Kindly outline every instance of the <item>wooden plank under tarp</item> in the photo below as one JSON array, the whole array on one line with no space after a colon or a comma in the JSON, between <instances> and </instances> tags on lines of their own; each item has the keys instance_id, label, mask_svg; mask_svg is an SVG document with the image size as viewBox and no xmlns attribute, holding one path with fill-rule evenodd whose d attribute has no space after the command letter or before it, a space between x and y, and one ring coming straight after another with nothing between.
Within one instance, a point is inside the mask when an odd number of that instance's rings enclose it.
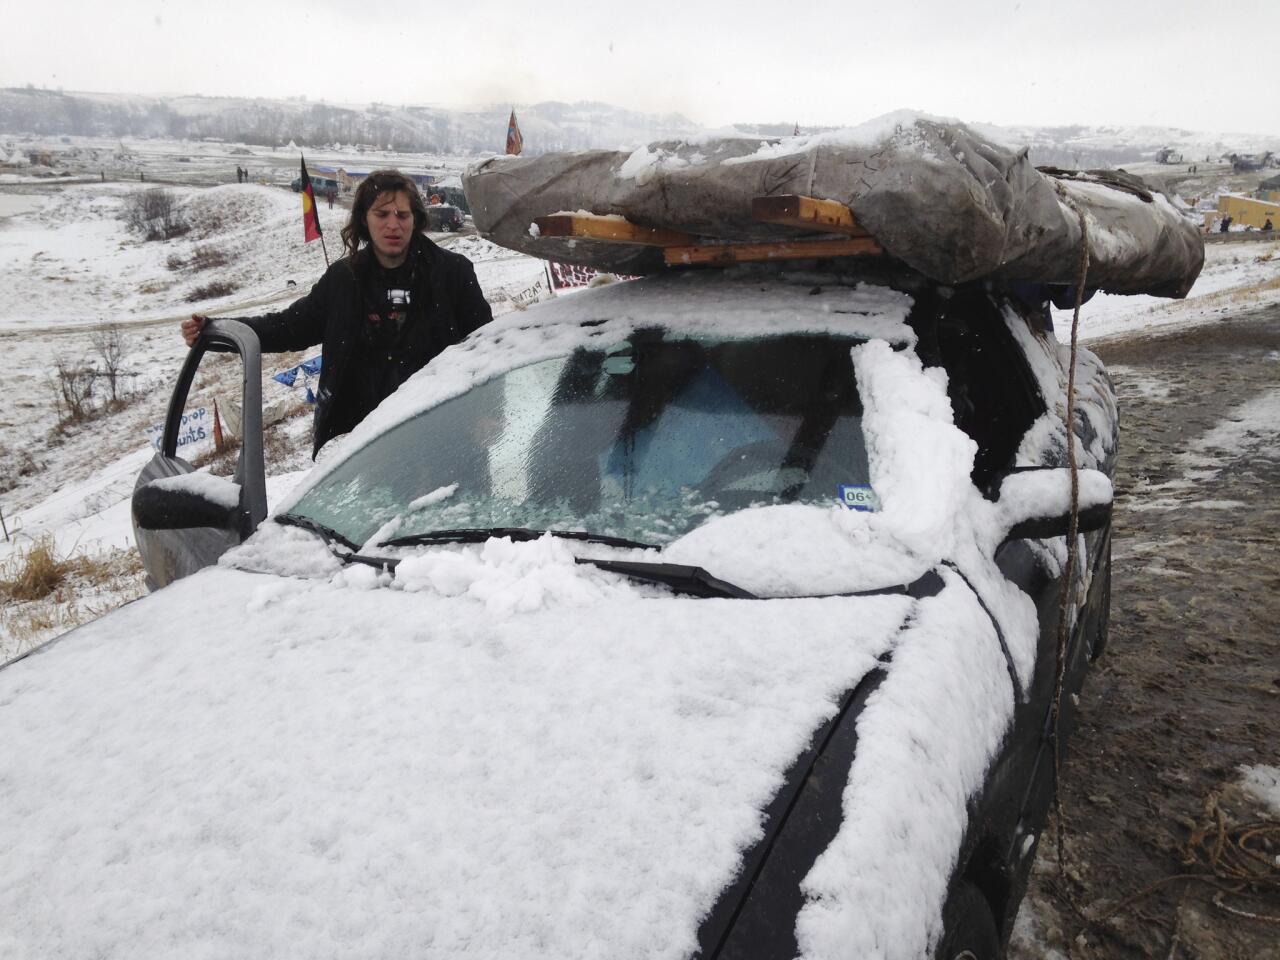
<instances>
[{"instance_id":1,"label":"wooden plank under tarp","mask_svg":"<svg viewBox=\"0 0 1280 960\"><path fill-rule=\"evenodd\" d=\"M780 260L813 259L882 254L884 249L871 237L853 237L846 239L785 241L761 243L729 243L663 247L665 262L670 266L701 264L724 264Z\"/></svg>"},{"instance_id":2,"label":"wooden plank under tarp","mask_svg":"<svg viewBox=\"0 0 1280 960\"><path fill-rule=\"evenodd\" d=\"M593 239L612 242L666 247L675 245L688 246L697 243L697 238L690 234L662 228L644 227L617 216L575 213L571 214L557 214L534 218L540 237Z\"/></svg>"},{"instance_id":3,"label":"wooden plank under tarp","mask_svg":"<svg viewBox=\"0 0 1280 960\"><path fill-rule=\"evenodd\" d=\"M780 195L776 196L760 196L752 199L752 218L758 221L796 227L801 229L843 233L852 236L869 236L869 232L857 223L850 208L846 205L837 201L822 199L800 195Z\"/></svg>"}]
</instances>

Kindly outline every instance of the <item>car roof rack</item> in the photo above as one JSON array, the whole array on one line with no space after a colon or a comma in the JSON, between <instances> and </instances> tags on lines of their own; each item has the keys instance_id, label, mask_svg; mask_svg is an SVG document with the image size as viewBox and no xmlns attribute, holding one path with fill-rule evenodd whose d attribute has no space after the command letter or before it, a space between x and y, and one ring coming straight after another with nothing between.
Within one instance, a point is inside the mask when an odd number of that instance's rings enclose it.
<instances>
[{"instance_id":1,"label":"car roof rack","mask_svg":"<svg viewBox=\"0 0 1280 960\"><path fill-rule=\"evenodd\" d=\"M534 218L538 237L580 239L600 242L661 247L667 265L717 264L874 255L883 254L882 246L855 220L849 207L836 201L797 195L755 197L752 201L752 218L763 222L794 227L811 232L819 231L837 236L761 242L736 241L707 238L665 228L643 226L618 215L603 215L586 212L562 213Z\"/></svg>"}]
</instances>

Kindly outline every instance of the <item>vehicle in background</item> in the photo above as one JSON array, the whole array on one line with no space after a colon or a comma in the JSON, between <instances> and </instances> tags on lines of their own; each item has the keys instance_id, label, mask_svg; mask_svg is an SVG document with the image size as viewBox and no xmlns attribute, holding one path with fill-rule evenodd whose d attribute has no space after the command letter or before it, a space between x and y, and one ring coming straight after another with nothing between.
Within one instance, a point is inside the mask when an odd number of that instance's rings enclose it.
<instances>
[{"instance_id":1,"label":"vehicle in background","mask_svg":"<svg viewBox=\"0 0 1280 960\"><path fill-rule=\"evenodd\" d=\"M322 198L329 191L341 192L341 184L335 179L317 176L310 176L313 192L317 199ZM301 177L295 177L289 185L294 192L302 192L302 182Z\"/></svg>"},{"instance_id":2,"label":"vehicle in background","mask_svg":"<svg viewBox=\"0 0 1280 960\"><path fill-rule=\"evenodd\" d=\"M465 216L462 210L455 206L441 203L441 204L427 204L427 230L435 232L455 232L461 228L465 221Z\"/></svg>"}]
</instances>

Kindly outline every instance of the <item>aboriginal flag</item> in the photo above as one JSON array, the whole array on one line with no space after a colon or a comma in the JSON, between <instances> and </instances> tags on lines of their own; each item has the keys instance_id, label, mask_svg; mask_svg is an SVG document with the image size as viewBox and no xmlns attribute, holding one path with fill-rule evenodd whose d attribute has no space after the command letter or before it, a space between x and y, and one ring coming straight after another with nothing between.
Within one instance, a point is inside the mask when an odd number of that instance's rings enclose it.
<instances>
[{"instance_id":1,"label":"aboriginal flag","mask_svg":"<svg viewBox=\"0 0 1280 960\"><path fill-rule=\"evenodd\" d=\"M506 154L511 155L520 155L523 145L523 138L520 132L515 114L513 109L510 115L506 144Z\"/></svg>"},{"instance_id":2,"label":"aboriginal flag","mask_svg":"<svg viewBox=\"0 0 1280 960\"><path fill-rule=\"evenodd\" d=\"M303 210L304 232L304 243L323 238L318 216L318 212L311 182L305 164L305 158L301 159L301 191Z\"/></svg>"}]
</instances>

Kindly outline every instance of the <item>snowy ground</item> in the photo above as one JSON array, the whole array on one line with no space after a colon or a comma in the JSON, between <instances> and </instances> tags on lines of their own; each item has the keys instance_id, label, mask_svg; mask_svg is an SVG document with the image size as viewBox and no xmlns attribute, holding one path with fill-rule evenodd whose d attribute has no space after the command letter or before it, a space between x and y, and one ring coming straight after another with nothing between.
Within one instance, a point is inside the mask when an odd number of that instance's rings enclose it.
<instances>
[{"instance_id":1,"label":"snowy ground","mask_svg":"<svg viewBox=\"0 0 1280 960\"><path fill-rule=\"evenodd\" d=\"M1221 321L1242 309L1280 302L1280 242L1256 242L1235 244L1207 245L1204 267L1191 293L1183 300L1170 300L1143 295L1127 296L1097 294L1082 307L1079 334L1081 342L1116 336L1193 326ZM1072 317L1072 310L1054 310L1055 329L1060 341L1069 342Z\"/></svg>"}]
</instances>

